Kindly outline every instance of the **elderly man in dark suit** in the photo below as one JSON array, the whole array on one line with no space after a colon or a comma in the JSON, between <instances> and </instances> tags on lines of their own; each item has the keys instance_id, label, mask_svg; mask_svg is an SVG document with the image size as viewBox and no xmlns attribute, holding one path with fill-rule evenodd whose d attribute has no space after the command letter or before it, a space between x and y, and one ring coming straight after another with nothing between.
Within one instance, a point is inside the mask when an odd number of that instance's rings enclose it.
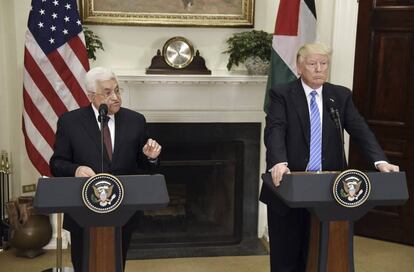
<instances>
[{"instance_id":1,"label":"elderly man in dark suit","mask_svg":"<svg viewBox=\"0 0 414 272\"><path fill-rule=\"evenodd\" d=\"M297 69L300 79L281 86L276 86L270 90L270 107L267 115L264 139L267 150L266 156L267 168L271 173L274 185L278 187L283 180L283 175L292 171L320 171L343 170L343 158L341 137L327 108L333 103L338 112L342 126L359 145L362 151L377 169L382 172L399 171L399 167L388 163L387 159L373 134L366 123L353 104L351 91L344 87L327 83L330 57L330 50L324 44L315 44L307 44L300 48L297 55ZM263 185L260 198L267 206L269 236L270 242L271 272L300 272L306 270L306 264L309 235L309 213L304 209L290 209L280 200L273 196L267 187Z\"/></svg>"},{"instance_id":2,"label":"elderly man in dark suit","mask_svg":"<svg viewBox=\"0 0 414 272\"><path fill-rule=\"evenodd\" d=\"M148 138L146 127L146 121L143 115L137 112L121 107L122 101L117 79L113 72L105 68L99 67L90 70L86 76L86 89L91 105L63 114L58 120L54 153L50 161L50 166L52 174L57 177L90 177L102 171L100 127L98 120L98 110L101 104L107 104L109 118L107 126L109 130L107 138L111 140L104 152L103 171L114 175L123 175L145 173L156 167L158 163L158 157L161 151L161 146L154 140ZM64 221L64 227L71 232L71 246L72 262L76 272L82 272L83 236L82 228L70 217L66 215ZM124 266L133 227L131 219L122 229L122 241Z\"/></svg>"}]
</instances>

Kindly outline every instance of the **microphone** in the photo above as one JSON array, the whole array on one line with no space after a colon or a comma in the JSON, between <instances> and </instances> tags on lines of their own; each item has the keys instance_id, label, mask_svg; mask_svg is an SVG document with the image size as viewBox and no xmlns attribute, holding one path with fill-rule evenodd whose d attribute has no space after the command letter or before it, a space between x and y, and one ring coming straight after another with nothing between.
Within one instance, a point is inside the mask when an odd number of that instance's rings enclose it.
<instances>
[{"instance_id":1,"label":"microphone","mask_svg":"<svg viewBox=\"0 0 414 272\"><path fill-rule=\"evenodd\" d=\"M332 120L334 121L337 128L342 130L341 127L340 119L339 115L339 111L337 109L335 104L335 100L332 98L328 98L328 99L326 102L327 107L330 114Z\"/></svg>"},{"instance_id":2,"label":"microphone","mask_svg":"<svg viewBox=\"0 0 414 272\"><path fill-rule=\"evenodd\" d=\"M102 123L102 121L107 121L108 107L108 105L103 103L103 104L100 105L98 111L99 114L98 119L99 122Z\"/></svg>"},{"instance_id":3,"label":"microphone","mask_svg":"<svg viewBox=\"0 0 414 272\"><path fill-rule=\"evenodd\" d=\"M344 138L342 126L341 124L339 112L336 106L335 100L332 98L328 98L326 101L326 106L328 110L332 120L334 121L335 125L338 130L340 137L341 144L342 162L342 170L346 169L347 162L346 161L344 146Z\"/></svg>"},{"instance_id":4,"label":"microphone","mask_svg":"<svg viewBox=\"0 0 414 272\"><path fill-rule=\"evenodd\" d=\"M104 127L109 118L108 119L107 113L108 115L108 105L103 103L99 106L98 113L99 113L98 120L100 122L101 142L101 173L105 172L104 171L104 131Z\"/></svg>"}]
</instances>

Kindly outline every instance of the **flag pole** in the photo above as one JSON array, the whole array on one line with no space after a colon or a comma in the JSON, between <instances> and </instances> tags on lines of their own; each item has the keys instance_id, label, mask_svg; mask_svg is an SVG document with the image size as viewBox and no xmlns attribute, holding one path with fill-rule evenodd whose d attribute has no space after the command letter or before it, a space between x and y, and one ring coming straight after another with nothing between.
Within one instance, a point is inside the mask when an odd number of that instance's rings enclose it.
<instances>
[{"instance_id":1,"label":"flag pole","mask_svg":"<svg viewBox=\"0 0 414 272\"><path fill-rule=\"evenodd\" d=\"M62 267L62 213L58 213L57 216L57 236L56 240L57 244L56 255L56 267L51 268L41 271L44 272L74 272L73 268L69 267Z\"/></svg>"}]
</instances>

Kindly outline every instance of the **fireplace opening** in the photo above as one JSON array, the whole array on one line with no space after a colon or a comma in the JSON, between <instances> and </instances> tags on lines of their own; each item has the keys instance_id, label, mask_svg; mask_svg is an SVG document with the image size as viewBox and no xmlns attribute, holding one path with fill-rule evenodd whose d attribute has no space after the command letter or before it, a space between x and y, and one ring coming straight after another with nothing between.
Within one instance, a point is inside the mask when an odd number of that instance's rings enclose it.
<instances>
[{"instance_id":1,"label":"fireplace opening","mask_svg":"<svg viewBox=\"0 0 414 272\"><path fill-rule=\"evenodd\" d=\"M165 209L144 212L133 235L128 257L132 259L172 257L230 255L267 254L257 237L259 170L260 131L260 123L150 123L149 128L150 136L160 142L163 147L159 172L165 176L170 202Z\"/></svg>"},{"instance_id":2,"label":"fireplace opening","mask_svg":"<svg viewBox=\"0 0 414 272\"><path fill-rule=\"evenodd\" d=\"M242 142L222 142L199 144L176 143L175 146L169 146L170 155L161 162L159 172L165 175L170 199L168 207L164 209L152 211L146 211L141 219L139 232L135 237L142 243L185 243L200 244L223 243L238 243L241 238L241 229L240 214L236 214L241 210L241 177L242 167L241 162L242 156Z\"/></svg>"}]
</instances>

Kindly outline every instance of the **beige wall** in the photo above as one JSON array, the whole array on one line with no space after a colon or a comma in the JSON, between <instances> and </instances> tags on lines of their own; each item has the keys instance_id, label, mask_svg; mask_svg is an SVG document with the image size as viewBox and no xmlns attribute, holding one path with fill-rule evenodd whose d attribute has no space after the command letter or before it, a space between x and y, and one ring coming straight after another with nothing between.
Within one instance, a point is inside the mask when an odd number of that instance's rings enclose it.
<instances>
[{"instance_id":1,"label":"beige wall","mask_svg":"<svg viewBox=\"0 0 414 272\"><path fill-rule=\"evenodd\" d=\"M0 99L0 112L1 120L0 145L0 149L1 149L9 145L8 137L4 127L2 126L6 123L2 121L8 118L8 109L7 111L8 99L7 85L6 78L7 78L6 71L7 64L6 57L6 50L7 52L6 43L7 40L3 38L6 36L5 32L7 31L6 26L8 22L8 18L6 17L5 10L3 7L3 3L6 0L0 0L0 60L0 97L3 99Z\"/></svg>"},{"instance_id":2,"label":"beige wall","mask_svg":"<svg viewBox=\"0 0 414 272\"><path fill-rule=\"evenodd\" d=\"M1 129L0 138L0 149L7 151L10 155L10 159L14 164L12 167L13 174L12 183L12 189L15 195L19 193L21 181L24 180L28 183L33 183L32 177L35 170L27 160L24 148L23 138L21 132L21 88L22 84L21 75L21 69L18 60L18 47L16 43L16 36L20 34L16 30L16 15L14 1L4 0L0 0L0 74L1 116L0 125ZM27 176L30 179L27 182Z\"/></svg>"},{"instance_id":3,"label":"beige wall","mask_svg":"<svg viewBox=\"0 0 414 272\"><path fill-rule=\"evenodd\" d=\"M0 149L3 149L9 146L9 139L7 129L3 126L8 123L9 113L8 109L9 101L8 102L9 97L8 86L9 80L7 80L8 76L9 76L8 69L9 58L7 58L9 46L15 44L6 39L6 38L10 30L7 26L10 26L10 19L6 11L6 6L7 0L0 0L0 98L0 110L1 122L0 126L1 130L0 137Z\"/></svg>"},{"instance_id":4,"label":"beige wall","mask_svg":"<svg viewBox=\"0 0 414 272\"><path fill-rule=\"evenodd\" d=\"M19 195L21 191L21 185L35 183L39 175L31 165L26 155L21 129L22 98L21 94L24 40L24 36L30 5L30 0L13 1L9 0L0 0L0 96L0 112L2 117L0 121L1 130L0 137L0 148L11 152L13 161L14 179L14 195ZM208 68L212 70L224 70L227 62L227 56L221 53L225 48L225 41L232 33L242 31L247 29L227 28L161 27L117 26L97 25L89 27L102 38L106 51L97 53L98 60L92 66L100 65L120 69L145 69L150 63L150 59L166 40L173 36L179 35L187 37L201 53L206 60ZM350 24L345 20L346 25L338 25L335 21L335 13L339 13L344 2L351 3L352 7L356 6L356 0L343 1L335 0L316 0L318 19L318 39L331 45L341 44L339 35L334 34L353 30L356 24ZM273 33L278 0L256 0L255 27ZM353 58L338 61L335 65L353 67ZM345 45L341 45L341 55L345 50L353 54L353 48ZM332 78L335 78L335 67L332 67Z\"/></svg>"}]
</instances>

